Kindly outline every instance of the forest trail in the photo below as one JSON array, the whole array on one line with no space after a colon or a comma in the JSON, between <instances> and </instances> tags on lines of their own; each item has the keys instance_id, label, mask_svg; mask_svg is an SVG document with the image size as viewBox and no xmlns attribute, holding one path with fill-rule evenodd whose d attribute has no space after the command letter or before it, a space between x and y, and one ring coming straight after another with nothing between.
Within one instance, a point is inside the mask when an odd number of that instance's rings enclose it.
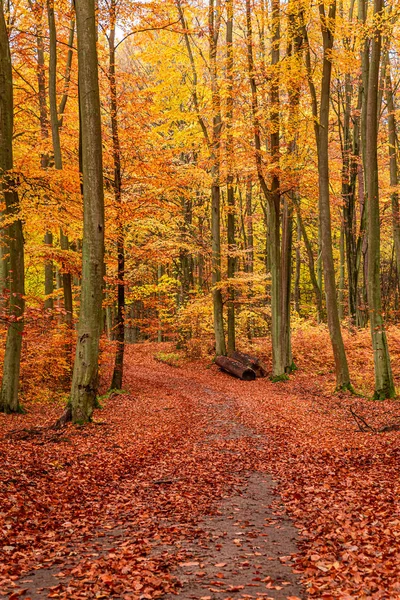
<instances>
[{"instance_id":1,"label":"forest trail","mask_svg":"<svg viewBox=\"0 0 400 600\"><path fill-rule=\"evenodd\" d=\"M400 598L397 541L400 524L393 502L398 495L398 434L394 432L379 437L357 433L347 408L355 399L328 395L319 383L311 383L299 372L287 383L273 384L267 379L243 383L202 362L187 363L178 369L154 360L157 345L145 344L127 348L126 393L109 397L90 425L55 431L47 428L61 412L58 406L31 405L28 415L0 418L1 443L1 559L0 586L5 598L112 598L149 600L158 597L191 599L298 598ZM391 553L381 554L381 543L393 549ZM372 406L360 400L358 411Z\"/></svg>"},{"instance_id":2,"label":"forest trail","mask_svg":"<svg viewBox=\"0 0 400 600\"><path fill-rule=\"evenodd\" d=\"M188 413L195 412L198 425L191 455L182 458L192 466L190 472L184 474L176 462L161 454L154 466L154 484L161 497L167 495L175 488L187 486L187 477L197 476L193 471L202 461L208 485L213 486L213 481L221 488L208 510L202 511L203 480L199 475L192 484L193 505L199 504L199 515L190 528L177 543L179 557L171 563L171 574L176 580L175 592L167 594L167 598L197 599L204 598L276 598L301 597L301 587L291 568L291 555L296 552L296 530L285 515L270 476L258 470L261 456L268 439L237 421L238 406L235 399L192 377L186 377L176 370L157 363L149 368L140 364L140 374L134 376L136 393L149 393L162 404L180 396ZM35 570L17 582L25 592L25 596L34 600L45 597L92 597L90 590L84 590L92 585L88 580L80 592L77 587L82 579L81 563L89 566L92 558L100 559L105 566L114 559L124 545L136 542L129 526L131 516L129 507L123 516L116 514L117 521L107 523L107 529L87 538L84 549L74 550L54 567ZM166 517L159 515L155 524L159 532L150 542L149 560L164 561L172 555L171 544L165 541L163 533L187 528L187 515L170 511ZM115 594L119 598L146 598L146 589L137 589L140 579ZM135 480L127 480L115 491L127 498L135 498ZM164 414L175 410L175 406L169 405L155 409L159 420L164 420ZM224 478L228 469L230 473L228 487L224 490Z\"/></svg>"}]
</instances>

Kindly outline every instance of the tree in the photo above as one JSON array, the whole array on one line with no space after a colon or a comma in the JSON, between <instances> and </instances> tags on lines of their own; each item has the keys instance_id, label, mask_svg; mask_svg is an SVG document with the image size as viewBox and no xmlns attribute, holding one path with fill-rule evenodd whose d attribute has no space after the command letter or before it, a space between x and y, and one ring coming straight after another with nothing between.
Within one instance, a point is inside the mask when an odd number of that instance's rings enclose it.
<instances>
[{"instance_id":1,"label":"tree","mask_svg":"<svg viewBox=\"0 0 400 600\"><path fill-rule=\"evenodd\" d=\"M235 331L235 291L232 283L235 273L236 260L235 255L235 198L234 191L233 156L234 148L232 131L233 109L233 83L234 79L233 68L234 64L233 59L233 0L227 0L226 45L227 97L226 123L227 135L226 143L227 165L227 199L228 207L227 226L228 256L227 261L228 265L227 272L228 279L230 284L228 290L227 331L227 339L228 353L234 352L236 348Z\"/></svg>"},{"instance_id":2,"label":"tree","mask_svg":"<svg viewBox=\"0 0 400 600\"><path fill-rule=\"evenodd\" d=\"M3 368L3 375L0 394L0 411L8 413L21 411L18 396L22 341L22 337L24 326L25 289L24 280L24 245L22 224L19 214L19 198L17 188L17 181L12 172L13 166L13 120L14 116L13 97L12 65L8 35L3 4L0 0L0 83L0 149L0 188L3 194L5 202L5 210L2 217L6 219L7 224L4 228L1 243L6 246L9 255L7 269L7 287L9 291L8 322L9 320Z\"/></svg>"},{"instance_id":3,"label":"tree","mask_svg":"<svg viewBox=\"0 0 400 600\"><path fill-rule=\"evenodd\" d=\"M261 189L268 206L268 233L270 240L268 247L270 254L269 260L272 281L271 292L272 336L272 376L276 381L286 376L286 372L291 369L290 335L289 328L290 322L287 303L283 304L284 293L283 289L280 224L281 195L280 174L279 170L280 160L279 137L280 126L279 117L280 96L279 89L279 73L278 66L280 58L280 9L279 2L274 0L272 7L271 23L272 33L271 66L274 70L271 79L271 111L270 115L271 127L270 141L272 174L270 188L268 185L263 170L260 116L253 48L253 41L251 7L250 0L246 0L246 38L248 69L251 93L251 102L256 170ZM290 235L286 225L285 249L288 250ZM288 278L285 276L285 292L289 294ZM290 267L286 264L286 276ZM286 318L282 319L284 311Z\"/></svg>"},{"instance_id":4,"label":"tree","mask_svg":"<svg viewBox=\"0 0 400 600\"><path fill-rule=\"evenodd\" d=\"M382 38L380 20L382 16L383 0L374 0L374 23L373 34L371 38L371 53L369 69L366 130L366 175L368 202L368 299L370 318L370 325L374 356L375 380L375 398L380 399L395 397L395 392L382 310L380 264L380 220L379 197L378 160L378 97L379 73Z\"/></svg>"},{"instance_id":5,"label":"tree","mask_svg":"<svg viewBox=\"0 0 400 600\"><path fill-rule=\"evenodd\" d=\"M111 0L110 7L110 32L108 37L109 47L109 72L110 94L110 108L113 152L114 174L114 180L113 182L115 202L117 207L117 258L118 262L117 271L117 277L118 281L117 288L116 348L115 361L111 385L111 389L122 389L125 337L125 285L124 281L125 269L125 252L124 229L122 214L122 204L121 153L119 137L119 126L117 113L118 109L115 56L115 44L116 22L117 17L116 10L116 0Z\"/></svg>"},{"instance_id":6,"label":"tree","mask_svg":"<svg viewBox=\"0 0 400 600\"><path fill-rule=\"evenodd\" d=\"M49 31L49 96L50 116L53 150L54 165L57 170L62 170L63 166L60 133L60 124L68 95L68 88L65 88L63 99L60 106L61 119L60 123L57 105L57 39L54 9L54 0L47 0L47 4ZM73 309L72 290L72 278L70 273L63 269L62 276L64 299L65 320L70 329L72 326ZM61 249L65 251L69 250L69 242L68 238L60 227L60 241ZM70 67L70 61L73 59L70 50L66 69L65 82L68 82ZM72 46L74 35L74 23L72 22L70 30L69 46Z\"/></svg>"},{"instance_id":7,"label":"tree","mask_svg":"<svg viewBox=\"0 0 400 600\"><path fill-rule=\"evenodd\" d=\"M310 49L307 32L304 25L303 30L303 36L306 43L306 63L314 120L314 128L317 147L318 162L319 208L325 288L328 323L329 330L336 368L336 384L338 389L351 389L349 370L341 330L336 292L335 271L332 248L332 236L330 206L329 173L329 118L332 63L331 53L333 48L336 12L336 0L329 3L328 13L326 14L324 3L319 1L319 10L323 44L323 59L321 88L319 112L316 90L312 78Z\"/></svg>"},{"instance_id":8,"label":"tree","mask_svg":"<svg viewBox=\"0 0 400 600\"><path fill-rule=\"evenodd\" d=\"M82 277L78 335L72 381L70 402L71 412L73 422L85 422L90 420L96 401L98 382L99 341L102 328L102 307L104 264L104 203L101 123L98 72L96 18L94 0L76 0L76 12L78 47L78 68L82 133L82 157L84 218L82 259Z\"/></svg>"},{"instance_id":9,"label":"tree","mask_svg":"<svg viewBox=\"0 0 400 600\"><path fill-rule=\"evenodd\" d=\"M216 355L226 355L226 349L223 318L223 303L221 287L221 189L220 181L221 169L220 159L221 149L221 131L222 127L221 110L221 103L218 78L217 54L221 20L221 9L220 0L209 0L208 30L209 42L209 54L212 102L212 131L210 149L212 183L211 188L211 223L212 245L212 270L214 327L216 350Z\"/></svg>"}]
</instances>

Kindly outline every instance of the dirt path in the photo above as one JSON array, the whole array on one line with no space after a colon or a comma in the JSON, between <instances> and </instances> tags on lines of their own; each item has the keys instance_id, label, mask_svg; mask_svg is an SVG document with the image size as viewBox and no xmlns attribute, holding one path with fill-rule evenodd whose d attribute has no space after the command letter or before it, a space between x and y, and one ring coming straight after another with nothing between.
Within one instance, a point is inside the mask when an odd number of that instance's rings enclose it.
<instances>
[{"instance_id":1,"label":"dirt path","mask_svg":"<svg viewBox=\"0 0 400 600\"><path fill-rule=\"evenodd\" d=\"M295 575L290 567L292 554L296 551L296 533L290 521L282 514L272 511L271 507L276 501L273 484L270 478L252 472L242 494L225 500L218 508L218 516L202 520L200 525L207 533L207 538L198 543L189 540L185 547L191 560L183 562L175 572L182 584L182 588L178 594L178 598L193 599L206 598L214 599L230 597L247 598L268 598L285 599L289 597L303 597L303 591ZM172 600L175 596L169 594L168 598Z\"/></svg>"},{"instance_id":2,"label":"dirt path","mask_svg":"<svg viewBox=\"0 0 400 600\"><path fill-rule=\"evenodd\" d=\"M235 398L223 393L210 384L162 365L141 366L140 374L131 375L131 389L147 403L153 401L150 412L158 427L166 427L168 420L184 423L186 428L177 429L163 452L148 467L145 461L135 477L126 472L112 490L116 498L124 498L123 510L113 506L113 497L105 498L106 522L83 538L79 536L66 548L61 548L47 567L41 561L36 568L13 583L14 590L24 592L24 598L98 598L145 599L154 597L204 599L251 598L304 598L304 591L291 567L291 555L296 552L296 530L285 515L273 482L266 472L265 455L268 439L243 425L237 417L238 407ZM132 545L143 543L138 557L132 553ZM169 586L156 582L160 577L171 581ZM125 551L130 548L131 563ZM107 578L103 573L113 573Z\"/></svg>"},{"instance_id":3,"label":"dirt path","mask_svg":"<svg viewBox=\"0 0 400 600\"><path fill-rule=\"evenodd\" d=\"M304 591L291 567L291 557L296 551L297 532L279 503L276 487L270 477L256 470L244 471L240 494L225 499L217 506L217 515L203 519L199 524L199 529L206 532L206 538L201 537L199 541L189 540L183 545L189 560L182 562L175 572L182 585L177 597L188 599L251 598L271 598L282 599L303 597ZM238 409L235 400L215 390L190 381L182 382L175 379L170 382L179 386L183 383L190 389L195 387L197 399L208 415L213 414L208 433L202 444L214 448L214 452L235 454L240 455L240 450L224 448L224 441L249 442L255 451L262 452L269 439L259 435L236 420L235 415ZM170 600L176 596L168 595Z\"/></svg>"}]
</instances>

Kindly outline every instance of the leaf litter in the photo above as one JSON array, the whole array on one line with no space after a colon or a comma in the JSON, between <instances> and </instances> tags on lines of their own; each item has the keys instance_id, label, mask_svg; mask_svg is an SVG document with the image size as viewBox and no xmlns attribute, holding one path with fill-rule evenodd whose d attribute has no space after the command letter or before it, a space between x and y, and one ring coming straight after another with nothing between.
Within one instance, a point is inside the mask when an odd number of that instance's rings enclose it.
<instances>
[{"instance_id":1,"label":"leaf litter","mask_svg":"<svg viewBox=\"0 0 400 600\"><path fill-rule=\"evenodd\" d=\"M125 385L130 392L108 400L97 417L101 422L77 428L69 426L57 437L46 428L59 416L59 406L32 404L27 415L0 416L1 445L0 478L0 584L2 593L10 597L97 598L151 599L180 592L182 584L176 574L185 562L199 573L203 571L196 555L191 556L193 540L206 544L209 533L202 528L227 499L243 494L250 473L271 474L278 483L279 495L275 508L277 524L286 510L299 530L300 540L296 555L280 556L280 563L288 562L301 577L309 598L400 598L400 569L399 436L395 430L379 434L359 431L349 412L355 398L327 393L330 375L318 382L299 371L286 383L273 384L266 379L248 383L235 380L204 364L187 364L177 370L152 360L154 345L128 348ZM359 398L356 409L378 424L398 412L396 402L375 404ZM231 421L254 432L253 438L240 434L229 439L233 427L222 419L219 425L219 438L215 438L216 399L228 402ZM36 572L52 573L52 589L34 590ZM219 598L259 596L243 593L243 589L231 589L225 593L209 592ZM263 581L265 592L277 582ZM234 543L240 547L242 536L236 535ZM217 572L224 574L225 567L216 566ZM216 559L215 566L227 562Z\"/></svg>"}]
</instances>

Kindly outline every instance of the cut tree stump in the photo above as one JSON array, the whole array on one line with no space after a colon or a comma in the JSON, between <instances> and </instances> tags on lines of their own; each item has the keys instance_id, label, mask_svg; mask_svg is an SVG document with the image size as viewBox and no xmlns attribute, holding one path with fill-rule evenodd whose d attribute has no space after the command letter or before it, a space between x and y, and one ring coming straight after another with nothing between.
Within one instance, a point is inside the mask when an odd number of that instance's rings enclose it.
<instances>
[{"instance_id":1,"label":"cut tree stump","mask_svg":"<svg viewBox=\"0 0 400 600\"><path fill-rule=\"evenodd\" d=\"M239 351L235 351L229 356L234 360L248 367L254 371L257 377L267 377L267 371L265 365L256 357Z\"/></svg>"},{"instance_id":2,"label":"cut tree stump","mask_svg":"<svg viewBox=\"0 0 400 600\"><path fill-rule=\"evenodd\" d=\"M219 356L215 359L215 363L224 371L228 373L245 381L251 381L255 379L256 375L255 371L250 367L232 358L229 358L225 356Z\"/></svg>"}]
</instances>

